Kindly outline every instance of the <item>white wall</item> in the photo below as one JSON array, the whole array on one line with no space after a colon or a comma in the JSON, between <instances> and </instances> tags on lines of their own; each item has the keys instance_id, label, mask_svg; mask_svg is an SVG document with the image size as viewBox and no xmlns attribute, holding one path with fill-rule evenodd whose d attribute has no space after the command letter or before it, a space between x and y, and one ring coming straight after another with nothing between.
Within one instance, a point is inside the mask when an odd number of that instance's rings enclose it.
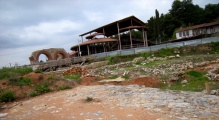
<instances>
[{"instance_id":1,"label":"white wall","mask_svg":"<svg viewBox=\"0 0 219 120\"><path fill-rule=\"evenodd\" d=\"M184 31L178 32L176 34L176 38L179 39L193 36L193 34L192 30L188 30ZM180 35L181 32L181 37ZM184 33L183 34L183 32L184 32ZM187 33L188 33L188 34L187 35Z\"/></svg>"}]
</instances>

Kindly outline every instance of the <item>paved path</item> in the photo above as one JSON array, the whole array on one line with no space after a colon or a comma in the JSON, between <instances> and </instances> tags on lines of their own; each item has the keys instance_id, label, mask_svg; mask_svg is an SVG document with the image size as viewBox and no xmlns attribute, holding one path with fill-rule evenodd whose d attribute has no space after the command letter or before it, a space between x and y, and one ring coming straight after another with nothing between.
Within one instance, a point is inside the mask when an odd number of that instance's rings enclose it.
<instances>
[{"instance_id":1,"label":"paved path","mask_svg":"<svg viewBox=\"0 0 219 120\"><path fill-rule=\"evenodd\" d=\"M16 103L16 106L12 107L12 108L5 111L4 112L9 114L3 119L9 120L24 119L51 119L55 120L62 119L89 120L121 120L125 119L130 120L152 120L150 119L159 120L174 120L178 119L185 120L198 120L202 119L217 120L219 117L219 96L208 95L198 92L186 92L163 90L158 89L154 88L148 88L143 86L133 85L124 86L106 85L98 85L96 86L79 86L73 89L54 93L51 93L36 97ZM94 100L90 102L85 102L86 97L92 97Z\"/></svg>"}]
</instances>

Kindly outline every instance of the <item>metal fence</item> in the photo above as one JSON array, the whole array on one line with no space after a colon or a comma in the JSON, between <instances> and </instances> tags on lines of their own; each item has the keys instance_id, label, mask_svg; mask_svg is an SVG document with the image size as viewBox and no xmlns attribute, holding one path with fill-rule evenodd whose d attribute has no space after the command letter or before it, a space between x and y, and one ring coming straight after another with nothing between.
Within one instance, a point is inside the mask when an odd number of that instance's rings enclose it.
<instances>
[{"instance_id":1,"label":"metal fence","mask_svg":"<svg viewBox=\"0 0 219 120\"><path fill-rule=\"evenodd\" d=\"M138 53L143 52L155 51L163 48L170 48L186 46L195 46L201 44L215 42L219 42L219 37L211 37L209 38L205 38L193 40L183 41L171 43L169 43L157 45L146 47L142 47L129 49L113 51L101 53L91 55L97 58L108 57L108 56L121 55L129 55Z\"/></svg>"}]
</instances>

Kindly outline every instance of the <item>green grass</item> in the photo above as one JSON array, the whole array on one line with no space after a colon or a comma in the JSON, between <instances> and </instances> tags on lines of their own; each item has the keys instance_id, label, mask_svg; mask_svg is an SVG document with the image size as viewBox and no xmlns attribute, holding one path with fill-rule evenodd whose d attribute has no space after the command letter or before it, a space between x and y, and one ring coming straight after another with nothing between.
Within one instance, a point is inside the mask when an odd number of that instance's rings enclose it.
<instances>
[{"instance_id":1,"label":"green grass","mask_svg":"<svg viewBox=\"0 0 219 120\"><path fill-rule=\"evenodd\" d=\"M146 67L158 66L158 65L171 63L175 61L175 59L170 59L172 60L166 60L156 61L152 61L141 66Z\"/></svg>"},{"instance_id":2,"label":"green grass","mask_svg":"<svg viewBox=\"0 0 219 120\"><path fill-rule=\"evenodd\" d=\"M85 101L88 102L94 101L93 100L93 98L91 97L87 97Z\"/></svg>"},{"instance_id":3,"label":"green grass","mask_svg":"<svg viewBox=\"0 0 219 120\"><path fill-rule=\"evenodd\" d=\"M0 96L0 101L3 102L10 102L14 100L15 100L15 95L13 91L11 90L6 90L4 91L5 90L1 91Z\"/></svg>"},{"instance_id":4,"label":"green grass","mask_svg":"<svg viewBox=\"0 0 219 120\"><path fill-rule=\"evenodd\" d=\"M42 73L43 71L39 69L35 69L34 72L37 73Z\"/></svg>"},{"instance_id":5,"label":"green grass","mask_svg":"<svg viewBox=\"0 0 219 120\"><path fill-rule=\"evenodd\" d=\"M18 78L14 77L9 79L9 84L12 85L22 86L31 84L32 82L30 78L22 77Z\"/></svg>"},{"instance_id":6,"label":"green grass","mask_svg":"<svg viewBox=\"0 0 219 120\"><path fill-rule=\"evenodd\" d=\"M39 94L35 91L31 91L33 92L30 92L29 96L32 97L34 97L38 95Z\"/></svg>"},{"instance_id":7,"label":"green grass","mask_svg":"<svg viewBox=\"0 0 219 120\"><path fill-rule=\"evenodd\" d=\"M196 77L197 78L203 77L206 73L193 70L186 72L186 74L192 77ZM194 78L194 79L195 79L196 78Z\"/></svg>"},{"instance_id":8,"label":"green grass","mask_svg":"<svg viewBox=\"0 0 219 120\"><path fill-rule=\"evenodd\" d=\"M62 85L64 86L61 86L57 89L60 90L71 89L71 87L67 85Z\"/></svg>"},{"instance_id":9,"label":"green grass","mask_svg":"<svg viewBox=\"0 0 219 120\"><path fill-rule=\"evenodd\" d=\"M22 76L29 73L33 71L32 68L25 67L23 68L4 68L0 69L0 79L8 79L14 76Z\"/></svg>"},{"instance_id":10,"label":"green grass","mask_svg":"<svg viewBox=\"0 0 219 120\"><path fill-rule=\"evenodd\" d=\"M64 76L64 78L69 80L73 80L76 81L79 85L81 83L81 79L79 78L81 78L81 74L72 74L74 75L70 75Z\"/></svg>"},{"instance_id":11,"label":"green grass","mask_svg":"<svg viewBox=\"0 0 219 120\"><path fill-rule=\"evenodd\" d=\"M49 87L49 84L47 82L43 82L43 83L36 85L35 90L39 93L41 94L46 93L51 91Z\"/></svg>"},{"instance_id":12,"label":"green grass","mask_svg":"<svg viewBox=\"0 0 219 120\"><path fill-rule=\"evenodd\" d=\"M109 79L115 79L119 77L116 75L112 76L110 76Z\"/></svg>"},{"instance_id":13,"label":"green grass","mask_svg":"<svg viewBox=\"0 0 219 120\"><path fill-rule=\"evenodd\" d=\"M188 80L188 84L181 84L181 81L179 81L176 83L175 83L170 86L166 85L162 85L161 88L165 89L176 90L189 91L200 92L204 90L205 90L205 82L209 82L209 79L203 75L205 75L205 73L204 72L194 71L196 70L192 70L187 72L186 73L186 79Z\"/></svg>"},{"instance_id":14,"label":"green grass","mask_svg":"<svg viewBox=\"0 0 219 120\"><path fill-rule=\"evenodd\" d=\"M174 55L174 49L172 48L163 48L159 50L154 53L155 56L158 57L164 57Z\"/></svg>"},{"instance_id":15,"label":"green grass","mask_svg":"<svg viewBox=\"0 0 219 120\"><path fill-rule=\"evenodd\" d=\"M53 73L50 73L48 77L48 80L52 80L56 79L56 75L53 71Z\"/></svg>"},{"instance_id":16,"label":"green grass","mask_svg":"<svg viewBox=\"0 0 219 120\"><path fill-rule=\"evenodd\" d=\"M74 74L70 75L64 76L65 79L69 79L74 80L80 79L81 75L82 74Z\"/></svg>"},{"instance_id":17,"label":"green grass","mask_svg":"<svg viewBox=\"0 0 219 120\"><path fill-rule=\"evenodd\" d=\"M123 76L121 77L125 79L125 80L129 80L130 79L128 75Z\"/></svg>"}]
</instances>

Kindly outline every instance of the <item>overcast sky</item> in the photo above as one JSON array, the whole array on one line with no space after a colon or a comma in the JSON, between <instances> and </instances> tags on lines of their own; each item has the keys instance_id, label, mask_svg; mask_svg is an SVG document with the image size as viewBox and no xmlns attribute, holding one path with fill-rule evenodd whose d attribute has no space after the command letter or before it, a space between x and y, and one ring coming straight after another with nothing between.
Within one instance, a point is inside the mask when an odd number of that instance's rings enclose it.
<instances>
[{"instance_id":1,"label":"overcast sky","mask_svg":"<svg viewBox=\"0 0 219 120\"><path fill-rule=\"evenodd\" d=\"M70 52L70 47L75 45L78 43L79 35L86 32L96 28L123 18L133 15L145 22L152 16L155 14L155 9L158 9L158 12L166 14L171 7L173 0L0 0L0 67L5 66L14 65L16 62L21 65L25 64L29 64L29 57L33 51L42 49L53 48L64 48L68 52ZM217 4L219 0L193 0L193 3L198 5L203 8L207 3Z\"/></svg>"}]
</instances>

